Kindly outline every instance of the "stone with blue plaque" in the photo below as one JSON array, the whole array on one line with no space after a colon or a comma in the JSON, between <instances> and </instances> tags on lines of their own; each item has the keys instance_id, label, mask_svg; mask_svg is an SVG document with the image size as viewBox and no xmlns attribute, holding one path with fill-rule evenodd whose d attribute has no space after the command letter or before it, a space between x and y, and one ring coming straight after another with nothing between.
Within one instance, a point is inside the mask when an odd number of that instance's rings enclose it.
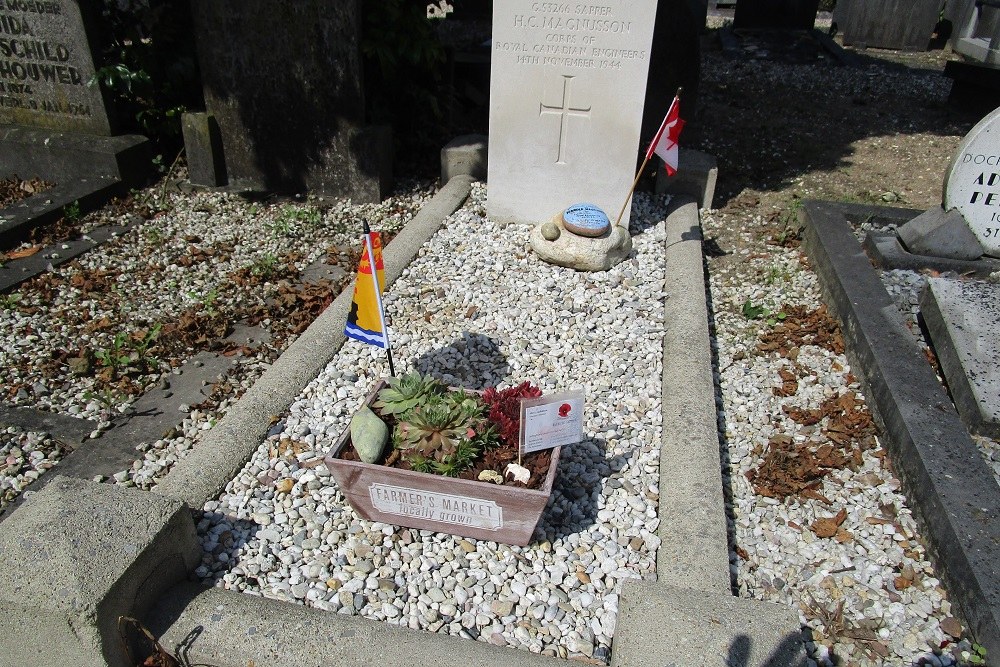
<instances>
[{"instance_id":1,"label":"stone with blue plaque","mask_svg":"<svg viewBox=\"0 0 1000 667\"><path fill-rule=\"evenodd\" d=\"M585 203L579 203L568 207L562 214L563 224L566 230L574 234L586 237L599 237L605 234L611 226L610 221L605 212L593 204Z\"/></svg>"}]
</instances>

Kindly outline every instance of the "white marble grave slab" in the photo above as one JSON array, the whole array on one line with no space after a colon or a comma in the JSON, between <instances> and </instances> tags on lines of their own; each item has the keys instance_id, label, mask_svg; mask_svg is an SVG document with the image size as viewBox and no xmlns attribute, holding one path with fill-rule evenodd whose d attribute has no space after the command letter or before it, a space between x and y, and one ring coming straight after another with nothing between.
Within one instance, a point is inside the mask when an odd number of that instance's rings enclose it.
<instances>
[{"instance_id":1,"label":"white marble grave slab","mask_svg":"<svg viewBox=\"0 0 1000 667\"><path fill-rule=\"evenodd\" d=\"M1000 285L979 281L931 278L921 298L921 311L951 393L962 420L972 431L993 437L1000 437L1000 328Z\"/></svg>"},{"instance_id":2,"label":"white marble grave slab","mask_svg":"<svg viewBox=\"0 0 1000 667\"><path fill-rule=\"evenodd\" d=\"M1000 107L985 117L968 133L959 146L946 174L944 186L944 210L958 209L980 241L986 254L1000 258Z\"/></svg>"},{"instance_id":3,"label":"white marble grave slab","mask_svg":"<svg viewBox=\"0 0 1000 667\"><path fill-rule=\"evenodd\" d=\"M492 49L488 175L488 214L495 222L541 224L571 204L586 202L602 207L614 223L634 178L656 4L655 0L612 0L599 4L506 0L494 3ZM627 225L628 209L622 223Z\"/></svg>"}]
</instances>

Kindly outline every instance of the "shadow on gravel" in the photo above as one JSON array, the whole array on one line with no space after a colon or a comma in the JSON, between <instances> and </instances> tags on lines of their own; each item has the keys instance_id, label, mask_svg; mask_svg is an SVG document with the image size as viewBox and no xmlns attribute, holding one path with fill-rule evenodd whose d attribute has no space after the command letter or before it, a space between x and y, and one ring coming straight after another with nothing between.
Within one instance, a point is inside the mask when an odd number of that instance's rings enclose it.
<instances>
[{"instance_id":1,"label":"shadow on gravel","mask_svg":"<svg viewBox=\"0 0 1000 667\"><path fill-rule=\"evenodd\" d=\"M253 520L237 519L222 512L193 512L196 524L207 520L209 524L207 530L199 531L199 541L205 551L202 557L202 564L212 569L219 564L217 557L224 552L229 556L224 568L211 571L211 581L205 583L214 586L228 572L234 567L240 564L240 554L243 547L254 538L264 528ZM266 589L266 572L260 572L261 582L256 577L248 573L246 579L248 586L257 585L262 590Z\"/></svg>"},{"instance_id":2,"label":"shadow on gravel","mask_svg":"<svg viewBox=\"0 0 1000 667\"><path fill-rule=\"evenodd\" d=\"M602 479L616 477L628 464L632 456L631 452L607 459L607 442L600 438L592 438L564 447L562 452L555 484L547 505L533 535L532 542L547 540L551 542L575 533L584 532L597 522L598 505L602 489L609 485L602 483Z\"/></svg>"},{"instance_id":3,"label":"shadow on gravel","mask_svg":"<svg viewBox=\"0 0 1000 667\"><path fill-rule=\"evenodd\" d=\"M419 357L415 363L415 370L423 374L428 374L450 386L479 391L496 386L510 375L511 370L506 357L501 351L498 343L488 336L476 333L463 332L461 338L444 347L432 350Z\"/></svg>"},{"instance_id":4,"label":"shadow on gravel","mask_svg":"<svg viewBox=\"0 0 1000 667\"><path fill-rule=\"evenodd\" d=\"M723 495L724 499L730 564L739 564L735 530L734 497L729 441L726 436L727 426L725 409L721 389L721 370L719 360L719 352L715 321L715 312L710 285L708 271L706 265L704 280L710 342L710 348L716 408ZM732 595L739 596L739 587L737 574L730 567L730 583ZM742 664L734 662L730 664Z\"/></svg>"},{"instance_id":5,"label":"shadow on gravel","mask_svg":"<svg viewBox=\"0 0 1000 667\"><path fill-rule=\"evenodd\" d=\"M855 142L876 137L924 134L934 138L966 134L980 116L952 105L947 100L950 83L940 71L946 58L938 53L909 54L851 49L845 51L853 65L841 65L832 56L803 63L778 62L750 57L728 58L723 54L717 31L706 36L702 42L703 64L699 105L686 144L716 156L720 167L714 207L720 209L747 188L774 192L795 186L806 173L828 172L835 177L855 162ZM902 167L902 156L886 152L883 161L887 176Z\"/></svg>"}]
</instances>

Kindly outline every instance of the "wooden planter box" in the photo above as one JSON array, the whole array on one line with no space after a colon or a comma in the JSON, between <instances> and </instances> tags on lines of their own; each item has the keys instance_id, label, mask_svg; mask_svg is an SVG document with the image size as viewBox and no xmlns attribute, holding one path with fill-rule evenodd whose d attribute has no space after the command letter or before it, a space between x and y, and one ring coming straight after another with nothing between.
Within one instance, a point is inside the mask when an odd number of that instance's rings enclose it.
<instances>
[{"instance_id":1,"label":"wooden planter box","mask_svg":"<svg viewBox=\"0 0 1000 667\"><path fill-rule=\"evenodd\" d=\"M553 448L549 468L542 488L534 489L461 479L337 458L350 441L350 433L347 427L334 445L325 462L351 506L367 520L521 546L527 545L551 493L559 460L561 447ZM384 382L370 392L365 404L371 406Z\"/></svg>"}]
</instances>

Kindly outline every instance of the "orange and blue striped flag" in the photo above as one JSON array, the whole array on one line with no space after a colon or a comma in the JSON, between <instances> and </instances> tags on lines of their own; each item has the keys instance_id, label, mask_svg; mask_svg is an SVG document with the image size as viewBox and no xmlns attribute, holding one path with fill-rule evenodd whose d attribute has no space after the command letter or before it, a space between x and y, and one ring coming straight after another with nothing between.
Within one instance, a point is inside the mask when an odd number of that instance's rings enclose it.
<instances>
[{"instance_id":1,"label":"orange and blue striped flag","mask_svg":"<svg viewBox=\"0 0 1000 667\"><path fill-rule=\"evenodd\" d=\"M345 335L356 340L389 350L389 342L382 299L385 283L381 240L379 232L370 232L365 224L365 233L363 237L365 248L359 263L358 272L355 283L352 306L345 327Z\"/></svg>"}]
</instances>

